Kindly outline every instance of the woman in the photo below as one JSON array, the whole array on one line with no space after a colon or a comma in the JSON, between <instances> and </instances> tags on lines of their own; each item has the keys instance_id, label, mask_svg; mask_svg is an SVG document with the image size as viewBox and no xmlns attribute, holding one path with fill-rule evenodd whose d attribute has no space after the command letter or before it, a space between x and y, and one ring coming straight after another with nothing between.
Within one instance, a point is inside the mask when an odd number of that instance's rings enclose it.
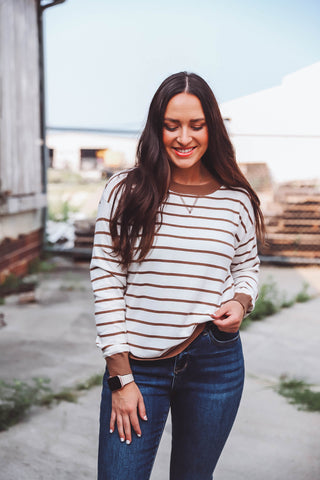
<instances>
[{"instance_id":1,"label":"woman","mask_svg":"<svg viewBox=\"0 0 320 480\"><path fill-rule=\"evenodd\" d=\"M151 103L146 124L138 145L136 167L113 176L105 188L99 207L91 266L91 275L96 307L97 341L107 362L101 405L98 474L99 480L148 480L170 407L172 418L172 446L170 472L171 480L210 480L234 421L242 393L244 370L239 328L244 315L253 309L257 293L258 260L255 233L263 234L263 221L258 198L240 171L214 95L205 81L197 75L183 72L168 77L158 89Z\"/></svg>"}]
</instances>

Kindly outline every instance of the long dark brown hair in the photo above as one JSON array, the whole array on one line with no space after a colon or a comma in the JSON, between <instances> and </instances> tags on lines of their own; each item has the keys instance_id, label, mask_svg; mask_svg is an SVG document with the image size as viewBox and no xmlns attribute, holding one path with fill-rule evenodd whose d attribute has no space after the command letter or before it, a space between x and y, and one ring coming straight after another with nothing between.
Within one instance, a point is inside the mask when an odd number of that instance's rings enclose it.
<instances>
[{"instance_id":1,"label":"long dark brown hair","mask_svg":"<svg viewBox=\"0 0 320 480\"><path fill-rule=\"evenodd\" d=\"M171 174L169 160L162 141L164 117L167 106L171 98L180 93L184 92L194 95L200 100L205 117L208 131L208 147L201 160L207 169L220 184L233 189L241 188L246 190L252 202L256 223L256 231L259 239L263 241L265 229L259 198L237 165L234 150L230 140L215 97L209 85L199 76L193 73L181 72L172 75L165 79L156 92L151 102L145 127L138 143L136 166L131 170L120 184L116 196L120 196L116 208L112 210L110 225L114 253L120 256L123 266L128 266L132 261L137 249L138 254L134 257L139 261L143 260L152 246L153 241L162 206L168 194Z\"/></svg>"}]
</instances>

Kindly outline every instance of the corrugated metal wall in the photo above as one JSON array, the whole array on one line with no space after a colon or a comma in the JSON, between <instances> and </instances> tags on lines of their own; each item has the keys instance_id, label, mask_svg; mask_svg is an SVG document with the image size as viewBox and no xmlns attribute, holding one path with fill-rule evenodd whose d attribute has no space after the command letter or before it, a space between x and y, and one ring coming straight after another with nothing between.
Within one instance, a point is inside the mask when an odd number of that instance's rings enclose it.
<instances>
[{"instance_id":1,"label":"corrugated metal wall","mask_svg":"<svg viewBox=\"0 0 320 480\"><path fill-rule=\"evenodd\" d=\"M0 0L0 81L1 85L0 100L0 171L1 183L0 190L11 195L33 195L42 192L41 179L41 166L39 142L40 132L38 52L37 15L37 5L35 0Z\"/></svg>"},{"instance_id":2,"label":"corrugated metal wall","mask_svg":"<svg viewBox=\"0 0 320 480\"><path fill-rule=\"evenodd\" d=\"M46 201L42 180L42 170L40 140L40 103L39 80L39 53L37 7L37 0L0 0L0 280L9 273L23 274L27 267L27 263L41 252L43 220L40 212Z\"/></svg>"}]
</instances>

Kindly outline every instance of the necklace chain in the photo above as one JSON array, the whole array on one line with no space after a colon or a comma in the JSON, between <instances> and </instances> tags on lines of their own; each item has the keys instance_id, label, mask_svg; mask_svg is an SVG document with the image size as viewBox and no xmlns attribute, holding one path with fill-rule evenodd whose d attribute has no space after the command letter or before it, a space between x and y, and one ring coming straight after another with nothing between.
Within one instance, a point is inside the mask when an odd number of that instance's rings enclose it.
<instances>
[{"instance_id":1,"label":"necklace chain","mask_svg":"<svg viewBox=\"0 0 320 480\"><path fill-rule=\"evenodd\" d=\"M191 207L188 205L187 204L182 196L180 196L182 202L185 206L189 214L191 214L193 209L195 206L197 202L198 198L199 197L196 197L192 206Z\"/></svg>"}]
</instances>

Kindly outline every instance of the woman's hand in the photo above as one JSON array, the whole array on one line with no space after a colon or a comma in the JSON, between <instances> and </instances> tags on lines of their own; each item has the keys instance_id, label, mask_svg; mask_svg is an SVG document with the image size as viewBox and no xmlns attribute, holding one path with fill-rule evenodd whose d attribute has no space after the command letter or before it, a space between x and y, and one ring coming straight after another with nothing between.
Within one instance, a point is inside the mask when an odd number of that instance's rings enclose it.
<instances>
[{"instance_id":1,"label":"woman's hand","mask_svg":"<svg viewBox=\"0 0 320 480\"><path fill-rule=\"evenodd\" d=\"M110 433L114 432L115 424L116 422L117 426L120 441L130 444L132 439L131 432L131 424L138 437L142 436L138 417L138 412L142 420L147 420L147 417L144 402L141 392L135 382L131 382L119 390L112 392L112 409L110 421Z\"/></svg>"},{"instance_id":2,"label":"woman's hand","mask_svg":"<svg viewBox=\"0 0 320 480\"><path fill-rule=\"evenodd\" d=\"M221 307L213 314L211 316L213 319L213 323L222 331L230 333L234 333L238 331L242 322L244 315L244 308L241 303L235 300L231 300L226 303Z\"/></svg>"}]
</instances>

